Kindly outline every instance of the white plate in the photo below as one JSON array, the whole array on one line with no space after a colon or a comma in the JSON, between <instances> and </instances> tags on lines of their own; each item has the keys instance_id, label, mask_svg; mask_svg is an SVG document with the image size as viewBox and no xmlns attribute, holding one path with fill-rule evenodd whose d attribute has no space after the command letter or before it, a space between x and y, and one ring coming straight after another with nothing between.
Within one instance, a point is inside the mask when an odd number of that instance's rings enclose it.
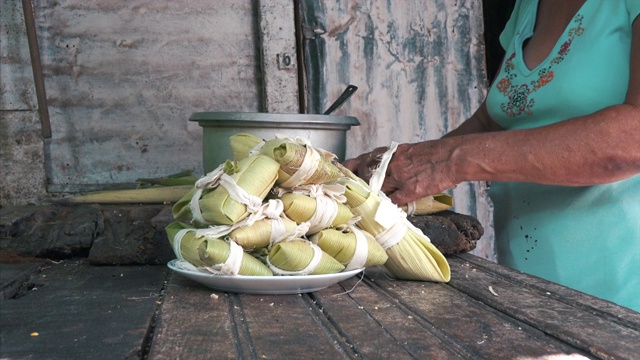
<instances>
[{"instance_id":1,"label":"white plate","mask_svg":"<svg viewBox=\"0 0 640 360\"><path fill-rule=\"evenodd\" d=\"M172 270L190 279L217 290L228 292L254 294L294 294L318 291L332 285L349 278L361 272L363 269L353 270L332 274L297 276L240 276L212 274L184 269L178 263L179 260L175 259L168 263L168 267Z\"/></svg>"}]
</instances>

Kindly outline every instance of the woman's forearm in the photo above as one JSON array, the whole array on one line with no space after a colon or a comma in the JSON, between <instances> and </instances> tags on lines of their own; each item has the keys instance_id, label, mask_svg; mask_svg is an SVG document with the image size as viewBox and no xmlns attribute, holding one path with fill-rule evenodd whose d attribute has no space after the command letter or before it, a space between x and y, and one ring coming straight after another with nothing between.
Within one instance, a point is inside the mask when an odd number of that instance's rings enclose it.
<instances>
[{"instance_id":1,"label":"woman's forearm","mask_svg":"<svg viewBox=\"0 0 640 360\"><path fill-rule=\"evenodd\" d=\"M594 114L534 129L505 131L466 135L447 139L442 145L449 149L450 172L456 181L513 181L572 186L600 184L621 180L640 173L640 108L630 105L619 105L604 109ZM420 151L418 147L410 150L412 152Z\"/></svg>"}]
</instances>

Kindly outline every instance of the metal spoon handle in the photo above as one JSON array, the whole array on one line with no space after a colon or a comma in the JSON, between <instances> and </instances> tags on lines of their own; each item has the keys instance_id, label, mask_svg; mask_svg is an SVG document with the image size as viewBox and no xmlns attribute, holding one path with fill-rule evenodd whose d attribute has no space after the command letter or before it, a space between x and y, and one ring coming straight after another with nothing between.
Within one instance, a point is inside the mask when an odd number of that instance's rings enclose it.
<instances>
[{"instance_id":1,"label":"metal spoon handle","mask_svg":"<svg viewBox=\"0 0 640 360\"><path fill-rule=\"evenodd\" d=\"M324 115L328 115L335 111L338 108L348 99L353 95L358 88L357 86L353 85L348 85L346 89L345 90L324 113Z\"/></svg>"}]
</instances>

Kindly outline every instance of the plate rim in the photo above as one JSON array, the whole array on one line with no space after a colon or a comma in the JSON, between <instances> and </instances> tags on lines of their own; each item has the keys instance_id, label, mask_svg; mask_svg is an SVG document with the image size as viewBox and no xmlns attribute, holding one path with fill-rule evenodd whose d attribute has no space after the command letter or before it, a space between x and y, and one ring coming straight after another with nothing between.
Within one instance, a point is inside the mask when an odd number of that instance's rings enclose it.
<instances>
[{"instance_id":1,"label":"plate rim","mask_svg":"<svg viewBox=\"0 0 640 360\"><path fill-rule=\"evenodd\" d=\"M247 276L241 275L210 274L177 268L175 264L179 259L173 259L167 263L168 268L189 279L199 283L209 288L225 292L255 294L296 294L313 292L318 291L352 277L365 270L365 268L351 270L328 274L306 275ZM289 288L277 289L263 289L265 288L249 289L246 288L247 284L256 281L260 283L279 285L290 283L295 283L311 279L316 280L302 287L298 285ZM231 280L230 284L216 284L206 283L211 279L218 281ZM239 286L232 286L234 282ZM321 285L316 283L321 281Z\"/></svg>"}]
</instances>

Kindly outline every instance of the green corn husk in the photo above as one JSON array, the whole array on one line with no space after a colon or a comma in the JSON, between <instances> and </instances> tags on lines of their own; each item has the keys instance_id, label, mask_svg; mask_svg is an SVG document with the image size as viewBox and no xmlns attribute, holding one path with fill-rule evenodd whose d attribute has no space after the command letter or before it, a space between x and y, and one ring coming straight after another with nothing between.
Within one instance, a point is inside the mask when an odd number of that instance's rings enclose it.
<instances>
[{"instance_id":1,"label":"green corn husk","mask_svg":"<svg viewBox=\"0 0 640 360\"><path fill-rule=\"evenodd\" d=\"M249 226L244 226L236 229L229 233L229 237L246 250L251 250L269 246L272 232L272 223L278 220L266 218L255 222ZM284 222L285 228L288 233L294 230L298 224L294 221L285 217L281 217L280 220Z\"/></svg>"},{"instance_id":2,"label":"green corn husk","mask_svg":"<svg viewBox=\"0 0 640 360\"><path fill-rule=\"evenodd\" d=\"M199 268L212 268L224 263L228 259L230 252L230 244L223 240L216 238L206 236L197 236L195 229L186 224L177 221L170 224L165 228L171 245L173 248L176 235L180 230L187 229L192 229L195 231L189 231L182 237L179 250L181 254L176 254L178 258L182 258L193 265ZM273 274L269 268L259 260L244 252L243 251L241 264L237 275L254 276L272 276Z\"/></svg>"},{"instance_id":3,"label":"green corn husk","mask_svg":"<svg viewBox=\"0 0 640 360\"><path fill-rule=\"evenodd\" d=\"M251 150L252 150L259 144L265 141L260 138L254 135L246 133L239 133L233 135L229 137L230 147L235 160L238 161L248 157Z\"/></svg>"},{"instance_id":4,"label":"green corn husk","mask_svg":"<svg viewBox=\"0 0 640 360\"><path fill-rule=\"evenodd\" d=\"M280 165L280 170L278 173L278 179L276 183L280 186L290 188L301 185L308 184L320 184L331 181L343 176L341 172L329 158L334 155L317 148L320 157L320 161L317 167L310 176L305 176L295 182L291 177L298 172L305 160L305 156L309 148L290 139L273 139L266 142L262 148L260 153L275 159Z\"/></svg>"},{"instance_id":5,"label":"green corn husk","mask_svg":"<svg viewBox=\"0 0 640 360\"><path fill-rule=\"evenodd\" d=\"M201 259L199 253L199 247L205 240L201 238L196 238L195 233L191 232L186 234L182 238L179 251L181 253L181 257L188 262L197 267L203 267L212 265L214 264L208 264ZM171 247L174 248L174 242L176 235L180 230L193 228L189 225L178 221L174 221L165 227L165 228ZM180 256L175 248L174 252L179 259Z\"/></svg>"},{"instance_id":6,"label":"green corn husk","mask_svg":"<svg viewBox=\"0 0 640 360\"><path fill-rule=\"evenodd\" d=\"M137 189L151 188L153 187L191 185L193 186L198 179L194 174L192 170L185 170L180 172L172 174L157 178L140 178L136 180L138 182Z\"/></svg>"},{"instance_id":7,"label":"green corn husk","mask_svg":"<svg viewBox=\"0 0 640 360\"><path fill-rule=\"evenodd\" d=\"M361 267L368 267L384 265L388 258L388 256L385 251L372 235L365 231L356 229L354 230L346 227L342 230L332 229L325 229L314 235L309 240L318 245L321 249L341 263L349 270L361 266L350 266L356 252L357 242L355 231L360 231L366 239L367 251L366 259Z\"/></svg>"},{"instance_id":8,"label":"green corn husk","mask_svg":"<svg viewBox=\"0 0 640 360\"><path fill-rule=\"evenodd\" d=\"M284 205L284 212L288 217L298 223L306 222L310 222L310 226L308 234L313 234L325 228L338 226L346 223L355 216L347 205L339 203L334 200L328 199L337 205L337 211L331 220L330 224L326 224L314 223L311 221L318 207L318 203L317 199L311 197L303 194L285 193L280 198Z\"/></svg>"},{"instance_id":9,"label":"green corn husk","mask_svg":"<svg viewBox=\"0 0 640 360\"><path fill-rule=\"evenodd\" d=\"M410 212L410 207L407 205L402 206L401 209L406 212L410 215L422 215L429 214L449 209L453 206L453 197L448 194L442 193L436 195L424 197L413 202L413 211Z\"/></svg>"},{"instance_id":10,"label":"green corn husk","mask_svg":"<svg viewBox=\"0 0 640 360\"><path fill-rule=\"evenodd\" d=\"M269 157L261 155L256 155L244 159L236 163L228 161L225 165L225 172L233 178L237 184L249 194L264 200L276 181L279 164ZM218 186L212 189L205 189L198 201L204 222L194 222L198 225L231 225L247 217L249 213L246 205L234 200L223 186ZM197 189L194 188L175 204L173 208L174 218L187 221L195 220L191 211L189 204Z\"/></svg>"},{"instance_id":11,"label":"green corn husk","mask_svg":"<svg viewBox=\"0 0 640 360\"><path fill-rule=\"evenodd\" d=\"M437 248L421 234L420 230L408 224L406 231L402 238L398 243L387 248L388 259L384 266L399 279L414 280L423 280L439 282L448 282L450 278L450 269L447 260ZM347 205L351 208L354 214L361 217L357 224L361 228L370 233L378 240L378 235L387 229L375 221L375 216L381 203L382 199L368 188L363 187L357 182L342 179L340 182L346 186ZM409 220L403 219L407 224Z\"/></svg>"},{"instance_id":12,"label":"green corn husk","mask_svg":"<svg viewBox=\"0 0 640 360\"><path fill-rule=\"evenodd\" d=\"M283 271L285 275L289 272L297 273L303 271L311 262L314 256L315 251L309 241L301 239L292 240L275 244L269 252L268 261L272 266L272 270L277 274ZM341 272L346 267L322 250L322 254L321 259L317 266L308 273L309 275L329 274ZM295 274L298 275L306 275L306 273Z\"/></svg>"}]
</instances>

